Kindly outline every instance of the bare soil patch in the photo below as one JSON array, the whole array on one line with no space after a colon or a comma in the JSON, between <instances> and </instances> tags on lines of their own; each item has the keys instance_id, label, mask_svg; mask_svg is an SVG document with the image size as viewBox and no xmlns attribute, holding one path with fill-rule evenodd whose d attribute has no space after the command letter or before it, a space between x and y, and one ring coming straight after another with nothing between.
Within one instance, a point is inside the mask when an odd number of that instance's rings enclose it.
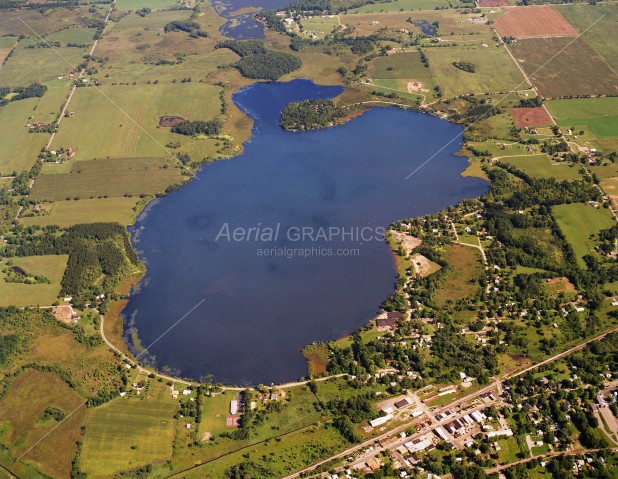
<instances>
[{"instance_id":1,"label":"bare soil patch","mask_svg":"<svg viewBox=\"0 0 618 479\"><path fill-rule=\"evenodd\" d=\"M52 309L52 315L58 320L67 324L71 324L73 320L74 311L70 305L60 305L62 306L57 306Z\"/></svg>"},{"instance_id":2,"label":"bare soil patch","mask_svg":"<svg viewBox=\"0 0 618 479\"><path fill-rule=\"evenodd\" d=\"M576 36L578 31L556 10L552 6L544 6L514 7L505 8L506 12L494 20L494 26L501 36L520 38L540 38L560 36Z\"/></svg>"},{"instance_id":3,"label":"bare soil patch","mask_svg":"<svg viewBox=\"0 0 618 479\"><path fill-rule=\"evenodd\" d=\"M420 92L424 93L429 92L429 89L425 88L423 83L419 81L411 81L407 83L407 89L409 93L415 93Z\"/></svg>"},{"instance_id":4,"label":"bare soil patch","mask_svg":"<svg viewBox=\"0 0 618 479\"><path fill-rule=\"evenodd\" d=\"M164 127L172 127L176 125L185 121L186 121L183 117L177 116L162 116L159 120L159 126Z\"/></svg>"},{"instance_id":5,"label":"bare soil patch","mask_svg":"<svg viewBox=\"0 0 618 479\"><path fill-rule=\"evenodd\" d=\"M422 240L420 239L404 233L396 231L392 231L393 236L396 240L401 246L406 253L410 253L410 252L421 244L422 244Z\"/></svg>"},{"instance_id":6,"label":"bare soil patch","mask_svg":"<svg viewBox=\"0 0 618 479\"><path fill-rule=\"evenodd\" d=\"M535 107L533 108L510 108L510 112L515 124L518 128L551 125L551 119L544 108L540 107Z\"/></svg>"}]
</instances>

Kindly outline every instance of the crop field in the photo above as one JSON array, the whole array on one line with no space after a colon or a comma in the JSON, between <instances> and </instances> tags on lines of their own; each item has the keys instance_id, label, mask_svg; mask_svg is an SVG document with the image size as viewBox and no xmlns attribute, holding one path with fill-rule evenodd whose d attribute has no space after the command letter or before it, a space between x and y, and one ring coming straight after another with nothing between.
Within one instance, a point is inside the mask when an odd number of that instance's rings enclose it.
<instances>
[{"instance_id":1,"label":"crop field","mask_svg":"<svg viewBox=\"0 0 618 479\"><path fill-rule=\"evenodd\" d=\"M68 27L74 25L85 25L91 21L97 19L102 20L104 17L102 9L90 14L87 7L82 6L72 9L49 9L42 11L31 9L26 10L10 9L4 9L0 18L0 31L6 34L12 34L16 36L23 35L37 37L33 34L33 30L42 36Z\"/></svg>"},{"instance_id":2,"label":"crop field","mask_svg":"<svg viewBox=\"0 0 618 479\"><path fill-rule=\"evenodd\" d=\"M449 0L395 0L391 2L371 4L365 5L348 11L349 14L366 13L397 12L404 10L405 11L418 10L434 10L440 8L448 8L451 6ZM458 7L460 2L454 2Z\"/></svg>"},{"instance_id":3,"label":"crop field","mask_svg":"<svg viewBox=\"0 0 618 479\"><path fill-rule=\"evenodd\" d=\"M52 146L61 147L71 147L77 150L76 158L80 160L107 157L126 157L165 156L168 150L163 146L171 142L179 142L182 146L173 152L184 151L194 159L201 159L215 151L216 140L198 139L172 133L166 128L159 128L159 117L166 115L179 116L185 119L196 120L210 120L218 116L221 106L219 97L220 87L196 82L192 83L165 84L137 86L103 86L98 89L89 87L77 89L71 104L71 109L76 114L63 120Z\"/></svg>"},{"instance_id":4,"label":"crop field","mask_svg":"<svg viewBox=\"0 0 618 479\"><path fill-rule=\"evenodd\" d=\"M439 35L453 39L460 37L470 41L477 41L483 39L490 39L493 33L490 27L476 14L459 14L452 10L425 10L421 11L377 13L339 14L341 23L355 28L359 35L370 35L385 27L395 30L405 29L417 33L421 33L420 27L408 22L408 18L412 20L424 20L430 23L437 21L439 25ZM390 3L383 3L380 7L390 5ZM368 6L377 8L376 4Z\"/></svg>"},{"instance_id":5,"label":"crop field","mask_svg":"<svg viewBox=\"0 0 618 479\"><path fill-rule=\"evenodd\" d=\"M69 94L68 85L60 85L48 90L42 98L32 98L11 102L7 105L0 108L0 152L0 173L7 174L15 171L29 170L34 163L41 148L45 146L49 138L49 133L30 133L25 124L35 122L50 123L56 118L64 101Z\"/></svg>"},{"instance_id":6,"label":"crop field","mask_svg":"<svg viewBox=\"0 0 618 479\"><path fill-rule=\"evenodd\" d=\"M430 70L423 65L420 60L420 53L416 51L397 53L391 55L378 57L373 61L373 65L369 73L375 86L381 87L385 87L387 94L391 90L423 95L427 98L432 98L434 94L433 90L436 85L435 80L431 76ZM411 87L408 86L412 83Z\"/></svg>"},{"instance_id":7,"label":"crop field","mask_svg":"<svg viewBox=\"0 0 618 479\"><path fill-rule=\"evenodd\" d=\"M594 142L605 151L609 152L618 150L618 98L613 97L605 98L574 99L562 100L554 100L547 102L547 107L565 134L570 128L577 139L566 136L579 144L583 142Z\"/></svg>"},{"instance_id":8,"label":"crop field","mask_svg":"<svg viewBox=\"0 0 618 479\"><path fill-rule=\"evenodd\" d=\"M137 10L146 6L150 8L154 11L160 9L168 9L171 7L175 7L181 4L181 2L176 0L150 0L146 1L142 0L117 0L116 8L120 10ZM190 1L186 2L191 5L195 2Z\"/></svg>"},{"instance_id":9,"label":"crop field","mask_svg":"<svg viewBox=\"0 0 618 479\"><path fill-rule=\"evenodd\" d=\"M521 40L509 46L513 54L539 90L542 96L550 98L569 96L600 95L614 95L618 93L618 77L604 61L586 42L582 37L576 40L569 38L537 38Z\"/></svg>"},{"instance_id":10,"label":"crop field","mask_svg":"<svg viewBox=\"0 0 618 479\"><path fill-rule=\"evenodd\" d=\"M13 37L0 37L0 66L10 51L17 40L17 38Z\"/></svg>"},{"instance_id":11,"label":"crop field","mask_svg":"<svg viewBox=\"0 0 618 479\"><path fill-rule=\"evenodd\" d=\"M494 7L509 6L510 4L508 0L482 0L478 3L480 7Z\"/></svg>"},{"instance_id":12,"label":"crop field","mask_svg":"<svg viewBox=\"0 0 618 479\"><path fill-rule=\"evenodd\" d=\"M544 108L540 107L533 108L510 108L510 113L513 118L515 124L518 128L527 127L544 126L551 125L551 119Z\"/></svg>"},{"instance_id":13,"label":"crop field","mask_svg":"<svg viewBox=\"0 0 618 479\"><path fill-rule=\"evenodd\" d=\"M316 34L318 38L324 38L328 34L330 34L333 30L339 26L339 22L336 16L313 16L315 17L302 18L300 22L303 29L303 33L306 35L310 32Z\"/></svg>"},{"instance_id":14,"label":"crop field","mask_svg":"<svg viewBox=\"0 0 618 479\"><path fill-rule=\"evenodd\" d=\"M45 41L50 42L59 41L63 47L68 45L66 43L92 44L94 35L96 32L96 28L78 27L68 28L52 33L45 37Z\"/></svg>"},{"instance_id":15,"label":"crop field","mask_svg":"<svg viewBox=\"0 0 618 479\"><path fill-rule=\"evenodd\" d=\"M582 3L567 5L559 5L555 7L579 32L583 32L583 36L595 51L605 58L614 69L618 71L618 42L615 34L616 24L615 19L618 14L618 5L614 3L600 3L596 5L591 5Z\"/></svg>"},{"instance_id":16,"label":"crop field","mask_svg":"<svg viewBox=\"0 0 618 479\"><path fill-rule=\"evenodd\" d=\"M97 198L103 196L118 196L162 193L168 185L179 183L181 179L181 169L175 164L170 164L174 160L157 157L143 157L141 158L114 158L95 160L88 160L74 163L70 173L46 175L40 175L35 182L30 195L33 199L52 201L59 201L67 198L80 199Z\"/></svg>"},{"instance_id":17,"label":"crop field","mask_svg":"<svg viewBox=\"0 0 618 479\"><path fill-rule=\"evenodd\" d=\"M494 20L494 25L499 34L503 37L514 37L519 39L526 38L542 38L558 36L574 36L578 34L573 26L556 10L551 6L542 5L544 6L536 6L505 8L503 13Z\"/></svg>"},{"instance_id":18,"label":"crop field","mask_svg":"<svg viewBox=\"0 0 618 479\"><path fill-rule=\"evenodd\" d=\"M474 248L465 246L455 245L450 245L445 247L445 259L452 268L447 275L444 282L437 291L434 298L437 305L443 306L449 302L454 302L471 294L476 290L477 286L475 279L481 271L481 264L480 255Z\"/></svg>"},{"instance_id":19,"label":"crop field","mask_svg":"<svg viewBox=\"0 0 618 479\"><path fill-rule=\"evenodd\" d=\"M590 205L586 204L573 203L573 204L560 205L552 207L552 211L557 222L570 244L571 244L581 266L586 266L582 259L586 255L594 252L594 248L595 242L591 237L603 229L607 229L615 225L615 223L609 210L604 208L595 208Z\"/></svg>"},{"instance_id":20,"label":"crop field","mask_svg":"<svg viewBox=\"0 0 618 479\"><path fill-rule=\"evenodd\" d=\"M437 78L445 97L451 97L471 93L505 92L528 86L521 73L508 54L504 49L491 46L487 48L429 48L425 50L433 77ZM476 71L472 73L460 70L453 65L454 62L467 62L476 65Z\"/></svg>"},{"instance_id":21,"label":"crop field","mask_svg":"<svg viewBox=\"0 0 618 479\"><path fill-rule=\"evenodd\" d=\"M41 205L48 213L40 216L20 217L20 223L26 225L57 225L64 228L76 224L99 222L117 222L123 225L128 225L133 223L136 214L134 208L139 200L135 198L114 197L110 198L84 199L77 201L68 201L64 200Z\"/></svg>"},{"instance_id":22,"label":"crop field","mask_svg":"<svg viewBox=\"0 0 618 479\"><path fill-rule=\"evenodd\" d=\"M83 471L93 478L104 477L121 470L140 467L158 460L171 459L174 434L174 415L177 409L176 402L172 399L168 387L164 384L151 381L149 390L145 391L142 398L117 398L91 411L88 416L80 464Z\"/></svg>"},{"instance_id":23,"label":"crop field","mask_svg":"<svg viewBox=\"0 0 618 479\"><path fill-rule=\"evenodd\" d=\"M555 178L558 180L577 180L582 179L578 166L572 166L567 164L554 162L543 153L538 155L533 155L505 158L501 161L514 166L532 177L545 178Z\"/></svg>"},{"instance_id":24,"label":"crop field","mask_svg":"<svg viewBox=\"0 0 618 479\"><path fill-rule=\"evenodd\" d=\"M86 49L62 47L53 49L49 48L24 48L20 46L0 70L0 85L7 86L26 86L36 81L43 83L51 82L58 83L68 83L68 76L73 67L83 61L82 57L86 53ZM62 76L65 80L56 80Z\"/></svg>"},{"instance_id":25,"label":"crop field","mask_svg":"<svg viewBox=\"0 0 618 479\"><path fill-rule=\"evenodd\" d=\"M0 306L7 306L12 305L20 307L27 306L34 306L38 305L45 306L51 305L57 298L60 291L60 282L63 276L68 259L68 255L49 255L45 256L15 257L11 259L13 265L24 269L26 273L40 275L44 276L50 280L50 284L44 283L37 284L11 283L5 281L5 274L0 271ZM4 269L5 262L0 262L0 269Z\"/></svg>"},{"instance_id":26,"label":"crop field","mask_svg":"<svg viewBox=\"0 0 618 479\"><path fill-rule=\"evenodd\" d=\"M10 447L13 457L18 457L25 453L23 461L35 463L45 473L51 477L70 477L71 462L76 452L76 442L81 436L81 428L85 421L87 411L86 407L79 407L84 401L71 388L54 373L27 369L18 375L11 383L7 392L0 401L0 429L6 426L7 433L0 440L4 444ZM41 413L50 406L60 409L67 415L73 412L63 423L41 421ZM42 441L35 445L38 440Z\"/></svg>"}]
</instances>

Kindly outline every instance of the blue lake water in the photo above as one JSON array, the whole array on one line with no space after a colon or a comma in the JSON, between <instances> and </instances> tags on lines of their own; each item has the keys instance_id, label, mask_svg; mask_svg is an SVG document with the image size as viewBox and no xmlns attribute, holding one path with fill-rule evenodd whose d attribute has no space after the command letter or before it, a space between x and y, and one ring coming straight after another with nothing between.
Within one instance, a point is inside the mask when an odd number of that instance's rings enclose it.
<instances>
[{"instance_id":1,"label":"blue lake water","mask_svg":"<svg viewBox=\"0 0 618 479\"><path fill-rule=\"evenodd\" d=\"M211 374L218 381L230 384L280 383L306 375L306 365L300 349L311 342L339 338L366 324L376 313L381 302L393 292L396 277L393 258L386 244L378 238L380 229L397 220L436 212L463 199L482 195L488 187L483 180L459 176L468 160L453 155L460 147L461 127L425 114L392 108L375 108L341 126L303 133L286 132L277 125L280 112L289 101L336 96L342 88L316 85L304 79L285 83L258 83L235 93L234 102L256 121L252 138L239 157L206 165L199 171L199 179L155 202L137 223L138 239L136 244L149 269L139 291L133 294L124 312L128 326L137 328L142 345L148 346L203 299L205 301L149 349L160 369L166 366L183 376L199 379ZM456 137L450 145L407 181L408 174ZM265 256L306 248L310 257ZM249 240L232 234L252 227ZM269 236L267 227L279 232ZM298 239L304 230L309 237Z\"/></svg>"},{"instance_id":2,"label":"blue lake water","mask_svg":"<svg viewBox=\"0 0 618 479\"><path fill-rule=\"evenodd\" d=\"M283 0L214 0L213 5L218 14L227 19L227 21L219 30L226 36L236 39L260 39L264 38L263 25L254 19L255 12L236 15L230 15L240 9L250 7L265 10L276 9L290 1Z\"/></svg>"}]
</instances>

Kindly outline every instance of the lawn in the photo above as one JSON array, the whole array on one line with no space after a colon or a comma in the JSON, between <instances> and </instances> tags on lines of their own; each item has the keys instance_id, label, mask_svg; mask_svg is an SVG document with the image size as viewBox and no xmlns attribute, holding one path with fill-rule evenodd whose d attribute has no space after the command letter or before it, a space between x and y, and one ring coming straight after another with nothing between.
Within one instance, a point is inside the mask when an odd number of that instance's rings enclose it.
<instances>
[{"instance_id":1,"label":"lawn","mask_svg":"<svg viewBox=\"0 0 618 479\"><path fill-rule=\"evenodd\" d=\"M480 254L475 248L457 245L447 245L445 249L444 257L450 267L445 278L441 283L433 298L438 306L443 306L450 302L454 302L472 294L478 286L475 281L482 270Z\"/></svg>"},{"instance_id":2,"label":"lawn","mask_svg":"<svg viewBox=\"0 0 618 479\"><path fill-rule=\"evenodd\" d=\"M579 166L553 162L547 155L543 154L538 154L540 155L505 158L502 161L515 167L523 171L527 174L533 177L544 178L555 178L558 180L579 180L583 178L579 172Z\"/></svg>"},{"instance_id":3,"label":"lawn","mask_svg":"<svg viewBox=\"0 0 618 479\"><path fill-rule=\"evenodd\" d=\"M80 464L81 469L93 478L108 477L115 472L140 467L158 461L163 461L171 458L174 435L174 421L173 417L177 410L177 403L172 398L168 387L164 384L152 381L147 395L140 398L117 398L91 411L88 416Z\"/></svg>"},{"instance_id":4,"label":"lawn","mask_svg":"<svg viewBox=\"0 0 618 479\"><path fill-rule=\"evenodd\" d=\"M0 401L0 429L8 432L0 438L1 443L9 447L14 458L26 454L21 461L34 464L50 477L70 477L71 462L76 452L76 442L81 436L81 428L85 421L87 410L81 397L54 373L26 369L11 381L7 392ZM50 406L60 409L67 416L65 422L48 421L42 422L40 417L45 408Z\"/></svg>"},{"instance_id":5,"label":"lawn","mask_svg":"<svg viewBox=\"0 0 618 479\"><path fill-rule=\"evenodd\" d=\"M55 201L66 200L66 198L80 199L98 198L104 196L147 195L164 192L167 186L181 182L183 170L171 159L169 161L164 158L109 158L111 159L87 160L74 163L70 173L41 175L36 180L30 194L31 198L39 200ZM86 208L94 203L85 203ZM84 214L83 209L79 214Z\"/></svg>"},{"instance_id":6,"label":"lawn","mask_svg":"<svg viewBox=\"0 0 618 479\"><path fill-rule=\"evenodd\" d=\"M500 447L500 451L498 451L499 459L499 464L506 464L514 462L518 460L517 454L521 451L517 441L515 437L499 438L496 441Z\"/></svg>"},{"instance_id":7,"label":"lawn","mask_svg":"<svg viewBox=\"0 0 618 479\"><path fill-rule=\"evenodd\" d=\"M51 284L43 283L38 284L10 283L5 281L5 274L0 271L0 306L34 306L38 305L48 306L57 300L60 289L60 284L68 259L68 255L49 255L45 256L35 256L11 258L13 265L22 268L26 273L44 276L50 280ZM7 260L0 263L0 269L4 269Z\"/></svg>"},{"instance_id":8,"label":"lawn","mask_svg":"<svg viewBox=\"0 0 618 479\"><path fill-rule=\"evenodd\" d=\"M130 157L165 156L171 149L164 146L169 143L179 142L182 147L172 150L176 153L182 151L199 160L216 151L216 140L198 139L172 133L169 128L159 128L159 118L164 115L174 115L190 120L211 120L219 115L221 107L219 97L220 87L197 82L188 83L129 86L104 86L100 88L78 88L71 103L71 109L76 114L63 120L52 146L59 147L71 147L77 150L76 158L80 160L107 157Z\"/></svg>"},{"instance_id":9,"label":"lawn","mask_svg":"<svg viewBox=\"0 0 618 479\"><path fill-rule=\"evenodd\" d=\"M471 48L464 47L430 48L425 49L425 53L429 60L430 69L434 78L437 78L445 97L451 97L471 93L507 92L528 87L527 83L519 70L503 47L497 48L493 45L486 48L481 47ZM453 65L454 62L467 62L476 66L476 71L472 73L460 70Z\"/></svg>"},{"instance_id":10,"label":"lawn","mask_svg":"<svg viewBox=\"0 0 618 479\"><path fill-rule=\"evenodd\" d=\"M605 58L614 69L618 69L618 41L615 34L615 19L618 12L618 5L610 3L602 3L594 5L590 5L583 3L568 5L558 5L554 7L578 30L583 33L584 37L595 51Z\"/></svg>"},{"instance_id":11,"label":"lawn","mask_svg":"<svg viewBox=\"0 0 618 479\"><path fill-rule=\"evenodd\" d=\"M601 230L610 228L616 224L609 210L604 208L595 208L587 204L575 203L571 204L560 205L552 207L552 212L562 231L573 248L578 261L581 266L586 266L582 259L585 255L593 253L595 242L590 237L596 234Z\"/></svg>"},{"instance_id":12,"label":"lawn","mask_svg":"<svg viewBox=\"0 0 618 479\"><path fill-rule=\"evenodd\" d=\"M29 129L24 126L28 123L34 122L50 123L55 119L62 105L69 93L68 85L59 85L51 88L40 98L32 98L11 102L7 105L0 108L0 146L0 174L10 174L15 170L19 172L30 169L35 162L39 152L46 144L49 138L49 133L30 133Z\"/></svg>"},{"instance_id":13,"label":"lawn","mask_svg":"<svg viewBox=\"0 0 618 479\"><path fill-rule=\"evenodd\" d=\"M545 38L523 39L509 46L515 58L530 77L542 96L549 98L555 98L569 96L600 95L614 95L618 93L618 76L607 64L588 44L584 38L575 39L567 37Z\"/></svg>"},{"instance_id":14,"label":"lawn","mask_svg":"<svg viewBox=\"0 0 618 479\"><path fill-rule=\"evenodd\" d=\"M47 213L40 216L20 217L20 223L26 225L57 225L61 227L67 227L76 224L99 222L117 222L123 225L128 225L134 222L136 214L134 208L139 200L135 198L115 197L111 198L84 199L77 201L69 201L63 200L41 205Z\"/></svg>"}]
</instances>

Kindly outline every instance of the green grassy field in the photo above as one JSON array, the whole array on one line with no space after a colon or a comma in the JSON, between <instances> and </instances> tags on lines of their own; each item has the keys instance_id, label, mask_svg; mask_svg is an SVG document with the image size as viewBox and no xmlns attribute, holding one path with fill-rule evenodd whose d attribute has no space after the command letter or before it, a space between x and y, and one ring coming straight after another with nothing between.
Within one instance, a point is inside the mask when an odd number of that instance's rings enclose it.
<instances>
[{"instance_id":1,"label":"green grassy field","mask_svg":"<svg viewBox=\"0 0 618 479\"><path fill-rule=\"evenodd\" d=\"M555 178L559 180L574 180L583 178L579 172L579 167L562 163L558 163L554 162L544 154L540 155L503 158L503 162L514 166L532 177L545 178Z\"/></svg>"},{"instance_id":2,"label":"green grassy field","mask_svg":"<svg viewBox=\"0 0 618 479\"><path fill-rule=\"evenodd\" d=\"M547 102L547 107L566 135L568 129L573 129L573 133L578 139L568 134L567 138L579 144L590 144L595 147L599 147L610 152L618 148L618 98L614 97L601 98L553 100Z\"/></svg>"},{"instance_id":3,"label":"green grassy field","mask_svg":"<svg viewBox=\"0 0 618 479\"><path fill-rule=\"evenodd\" d=\"M498 451L499 461L500 464L506 464L514 462L518 460L517 454L520 452L520 448L515 437L506 437L508 438L497 439L496 443L497 442L500 447L500 451Z\"/></svg>"},{"instance_id":4,"label":"green grassy field","mask_svg":"<svg viewBox=\"0 0 618 479\"><path fill-rule=\"evenodd\" d=\"M80 464L81 469L93 478L108 477L115 472L138 467L171 458L174 433L174 415L177 409L177 403L171 397L169 389L166 385L152 381L146 398L117 398L91 411L88 416Z\"/></svg>"},{"instance_id":5,"label":"green grassy field","mask_svg":"<svg viewBox=\"0 0 618 479\"><path fill-rule=\"evenodd\" d=\"M60 174L40 175L35 182L30 195L33 199L52 201L59 201L68 198L88 199L103 196L120 196L129 195L152 194L164 191L168 185L179 183L182 171L174 161L161 158L147 158L115 158L95 160L87 160L74 163L70 173Z\"/></svg>"},{"instance_id":6,"label":"green grassy field","mask_svg":"<svg viewBox=\"0 0 618 479\"><path fill-rule=\"evenodd\" d=\"M443 306L448 302L454 302L471 294L476 290L477 286L474 280L482 270L480 255L477 250L471 247L455 245L450 245L445 247L445 259L451 267L444 281L434 295L434 300L438 306Z\"/></svg>"},{"instance_id":7,"label":"green grassy field","mask_svg":"<svg viewBox=\"0 0 618 479\"><path fill-rule=\"evenodd\" d=\"M67 82L68 75L73 68L83 61L83 56L87 49L62 47L58 48L26 48L20 46L0 70L0 85L7 86L25 86L36 81L41 83L54 82ZM59 76L64 76L65 80L56 80Z\"/></svg>"},{"instance_id":8,"label":"green grassy field","mask_svg":"<svg viewBox=\"0 0 618 479\"><path fill-rule=\"evenodd\" d=\"M85 421L87 410L83 405L83 399L54 373L26 369L11 382L7 392L0 401L0 429L6 432L0 438L0 443L9 447L14 458L24 454L22 462L35 464L49 477L70 477L71 462L76 452L76 442L81 436L81 428ZM41 422L40 415L47 406L53 406L63 411L67 416L65 422Z\"/></svg>"},{"instance_id":9,"label":"green grassy field","mask_svg":"<svg viewBox=\"0 0 618 479\"><path fill-rule=\"evenodd\" d=\"M508 46L514 56L529 76L541 95L547 98L555 98L569 96L600 95L614 95L618 93L618 76L607 64L588 44L582 37L576 40L566 37L538 38L524 39Z\"/></svg>"},{"instance_id":10,"label":"green grassy field","mask_svg":"<svg viewBox=\"0 0 618 479\"><path fill-rule=\"evenodd\" d=\"M11 283L5 281L5 274L0 271L0 306L25 306L30 305L34 306L38 305L45 306L51 305L57 298L60 291L60 282L64 273L68 257L67 255L49 255L47 256L36 256L11 258L13 265L23 268L27 273L41 275L47 277L51 282L50 284L44 283L37 284ZM0 264L0 268L4 269L6 261Z\"/></svg>"},{"instance_id":11,"label":"green grassy field","mask_svg":"<svg viewBox=\"0 0 618 479\"><path fill-rule=\"evenodd\" d=\"M52 146L77 148L77 160L108 157L130 157L165 156L168 150L165 144L179 142L182 146L173 152L187 152L192 159L199 160L216 151L216 139L197 139L177 134L171 133L169 128L158 128L159 118L164 115L172 115L193 120L211 120L219 114L221 106L219 98L220 87L196 82L190 83L165 84L136 86L104 86L99 89L93 88L81 88L77 90L71 104L71 109L76 115L63 120Z\"/></svg>"},{"instance_id":12,"label":"green grassy field","mask_svg":"<svg viewBox=\"0 0 618 479\"><path fill-rule=\"evenodd\" d=\"M594 208L587 204L582 204L574 203L570 204L560 205L552 207L552 211L556 220L567 239L572 246L581 266L585 265L582 258L586 255L594 252L594 242L590 237L602 229L607 229L616 224L609 210L604 208Z\"/></svg>"},{"instance_id":13,"label":"green grassy field","mask_svg":"<svg viewBox=\"0 0 618 479\"><path fill-rule=\"evenodd\" d=\"M324 16L326 17L314 16L315 17L301 19L302 32L303 36L308 36L309 32L313 32L317 37L321 39L332 32L339 24L337 17L332 17Z\"/></svg>"},{"instance_id":14,"label":"green grassy field","mask_svg":"<svg viewBox=\"0 0 618 479\"><path fill-rule=\"evenodd\" d=\"M581 3L567 5L556 5L555 8L578 30L583 33L585 38L595 51L604 57L612 67L616 70L618 69L618 43L615 36L615 18L618 13L618 5L609 3L592 5Z\"/></svg>"},{"instance_id":15,"label":"green grassy field","mask_svg":"<svg viewBox=\"0 0 618 479\"><path fill-rule=\"evenodd\" d=\"M434 10L438 8L448 8L451 6L449 0L393 0L395 1L384 3L380 3L365 5L361 7L349 10L348 14L363 13L394 12L404 10L404 11L415 10ZM459 2L454 3L459 4Z\"/></svg>"},{"instance_id":16,"label":"green grassy field","mask_svg":"<svg viewBox=\"0 0 618 479\"><path fill-rule=\"evenodd\" d=\"M49 34L45 39L48 42L52 42L56 41L60 42L63 47L65 47L67 43L92 44L94 35L96 32L96 28L89 28L78 27L74 28L69 28Z\"/></svg>"},{"instance_id":17,"label":"green grassy field","mask_svg":"<svg viewBox=\"0 0 618 479\"><path fill-rule=\"evenodd\" d=\"M153 10L162 9L166 9L177 6L181 4L181 2L174 0L118 0L116 6L120 10L136 10L144 7L148 7ZM190 1L187 3L191 4L194 3Z\"/></svg>"},{"instance_id":18,"label":"green grassy field","mask_svg":"<svg viewBox=\"0 0 618 479\"><path fill-rule=\"evenodd\" d=\"M380 87L384 87L406 93L408 83L414 81L423 83L422 89L430 91L421 91L408 94L411 96L424 95L428 100L434 98L434 93L433 88L437 85L431 75L431 71L423 65L420 59L420 53L416 51L397 53L391 55L378 57L374 60L369 74L372 78L374 84Z\"/></svg>"},{"instance_id":19,"label":"green grassy field","mask_svg":"<svg viewBox=\"0 0 618 479\"><path fill-rule=\"evenodd\" d=\"M0 109L0 153L0 174L10 174L15 170L19 172L30 169L35 162L39 152L46 144L49 138L49 133L31 133L25 125L34 122L50 123L54 121L69 93L69 85L57 85L47 91L42 98L32 98L11 102Z\"/></svg>"},{"instance_id":20,"label":"green grassy field","mask_svg":"<svg viewBox=\"0 0 618 479\"><path fill-rule=\"evenodd\" d=\"M136 215L134 208L139 199L134 198L115 197L109 198L73 200L69 201L63 200L41 205L48 213L42 216L20 217L20 223L26 225L57 225L61 227L67 227L76 224L99 222L117 222L124 225L132 224Z\"/></svg>"},{"instance_id":21,"label":"green grassy field","mask_svg":"<svg viewBox=\"0 0 618 479\"><path fill-rule=\"evenodd\" d=\"M527 84L517 67L504 49L491 46L486 48L481 47L473 48L460 47L456 48L425 48L425 53L429 60L430 69L434 78L437 78L445 97L451 97L471 93L506 92L516 89L527 88ZM468 62L476 65L476 73L470 73L454 67L453 62Z\"/></svg>"}]
</instances>

